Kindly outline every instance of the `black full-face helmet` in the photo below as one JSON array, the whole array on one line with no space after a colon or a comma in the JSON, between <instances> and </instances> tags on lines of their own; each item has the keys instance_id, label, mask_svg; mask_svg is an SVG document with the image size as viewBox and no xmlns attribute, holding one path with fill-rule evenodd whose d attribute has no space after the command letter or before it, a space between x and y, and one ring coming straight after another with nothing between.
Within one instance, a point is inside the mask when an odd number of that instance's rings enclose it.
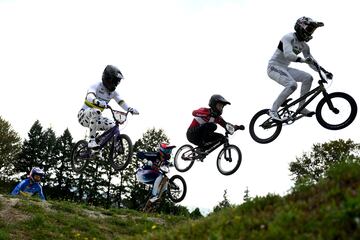
<instances>
[{"instance_id":1,"label":"black full-face helmet","mask_svg":"<svg viewBox=\"0 0 360 240\"><path fill-rule=\"evenodd\" d=\"M312 35L315 30L319 27L325 26L324 25L324 23L315 21L313 19L304 16L304 17L299 18L296 22L294 28L296 32L296 34L300 41L305 41L307 42L313 38Z\"/></svg>"},{"instance_id":2,"label":"black full-face helmet","mask_svg":"<svg viewBox=\"0 0 360 240\"><path fill-rule=\"evenodd\" d=\"M110 92L115 91L115 90L117 86L123 78L123 76L120 70L116 67L111 65L107 65L103 72L102 78L102 82L106 89L108 89Z\"/></svg>"},{"instance_id":3,"label":"black full-face helmet","mask_svg":"<svg viewBox=\"0 0 360 240\"><path fill-rule=\"evenodd\" d=\"M222 103L224 106L228 104L230 105L231 103L228 101L222 96L218 94L213 94L215 95L212 95L209 101L209 105L213 113L215 113L216 116L220 116L222 113L222 109L220 110L216 108L217 103Z\"/></svg>"}]
</instances>

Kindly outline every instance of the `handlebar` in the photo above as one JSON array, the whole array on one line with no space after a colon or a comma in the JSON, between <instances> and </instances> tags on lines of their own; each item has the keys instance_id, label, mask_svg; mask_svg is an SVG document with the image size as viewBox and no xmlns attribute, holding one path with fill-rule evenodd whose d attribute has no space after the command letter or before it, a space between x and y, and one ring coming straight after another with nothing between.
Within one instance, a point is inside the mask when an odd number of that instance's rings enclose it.
<instances>
[{"instance_id":1,"label":"handlebar","mask_svg":"<svg viewBox=\"0 0 360 240\"><path fill-rule=\"evenodd\" d=\"M111 112L114 120L120 124L123 124L127 119L127 117L130 112L129 110L125 112L116 110L114 109L109 105L107 105L107 109L110 109ZM125 117L124 120L118 120L115 115L115 113L116 113Z\"/></svg>"},{"instance_id":2,"label":"handlebar","mask_svg":"<svg viewBox=\"0 0 360 240\"><path fill-rule=\"evenodd\" d=\"M238 130L243 130L245 129L244 125L231 125L227 124L225 130L226 130L226 134L230 134L231 135L237 131ZM229 130L228 128L229 125Z\"/></svg>"},{"instance_id":3,"label":"handlebar","mask_svg":"<svg viewBox=\"0 0 360 240\"><path fill-rule=\"evenodd\" d=\"M311 62L315 67L316 68L321 80L318 82L327 83L328 83L327 79L325 79L322 73L324 73L328 79L332 79L333 75L322 67L312 58L311 57Z\"/></svg>"}]
</instances>

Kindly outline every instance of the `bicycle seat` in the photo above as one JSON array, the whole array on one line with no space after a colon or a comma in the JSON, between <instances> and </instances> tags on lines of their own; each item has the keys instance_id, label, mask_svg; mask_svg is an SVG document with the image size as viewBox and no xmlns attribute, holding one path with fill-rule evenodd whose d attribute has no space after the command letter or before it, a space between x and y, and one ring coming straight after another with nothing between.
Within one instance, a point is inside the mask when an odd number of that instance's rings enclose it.
<instances>
[{"instance_id":1,"label":"bicycle seat","mask_svg":"<svg viewBox=\"0 0 360 240\"><path fill-rule=\"evenodd\" d=\"M289 102L293 99L291 98L289 98L285 100L281 105L281 107L285 107L288 103Z\"/></svg>"}]
</instances>

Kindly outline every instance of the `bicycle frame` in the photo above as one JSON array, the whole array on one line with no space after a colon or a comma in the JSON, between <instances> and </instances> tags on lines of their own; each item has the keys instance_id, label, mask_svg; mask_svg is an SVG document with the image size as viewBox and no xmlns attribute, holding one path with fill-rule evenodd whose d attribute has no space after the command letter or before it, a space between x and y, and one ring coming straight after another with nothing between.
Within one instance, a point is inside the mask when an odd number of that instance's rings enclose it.
<instances>
[{"instance_id":1,"label":"bicycle frame","mask_svg":"<svg viewBox=\"0 0 360 240\"><path fill-rule=\"evenodd\" d=\"M321 93L323 93L324 98L327 98L328 94L324 86L327 82L324 78L321 73L326 71L325 69L320 66L315 62L313 62L315 66L320 77L320 79L318 82L319 86L318 86L304 95L290 103L291 104L287 104L291 99L286 100L283 104L283 109L282 107L279 111L279 115L281 116L286 114L290 117L282 121L287 123L290 121L294 122L295 121L300 118L304 116L302 115L298 116L299 113L311 102ZM311 97L305 101L305 103L294 112L290 111L289 108L304 100L309 97L310 95ZM328 105L331 110L335 111L335 110L331 102L332 101L327 101Z\"/></svg>"},{"instance_id":2,"label":"bicycle frame","mask_svg":"<svg viewBox=\"0 0 360 240\"><path fill-rule=\"evenodd\" d=\"M297 115L321 93L323 93L324 97L326 97L327 93L322 81L319 81L319 86L310 91L301 97L295 100L289 104L285 104L285 106L281 109L279 111L279 115L281 116L285 114L286 112L290 117L291 118L286 120L296 120L301 117L303 116L301 115L300 117L296 118ZM305 103L294 112L292 112L288 109L291 107L297 104L308 97L311 96L310 98L305 101Z\"/></svg>"},{"instance_id":3,"label":"bicycle frame","mask_svg":"<svg viewBox=\"0 0 360 240\"><path fill-rule=\"evenodd\" d=\"M227 146L229 144L229 140L228 137L229 133L227 131L225 134L225 137L222 139L208 143L207 145L213 145L210 148L205 151L206 155L208 155L222 145ZM195 160L199 160L202 158L198 155L193 159ZM197 147L192 150L193 152L195 149L199 149L201 147Z\"/></svg>"},{"instance_id":4,"label":"bicycle frame","mask_svg":"<svg viewBox=\"0 0 360 240\"><path fill-rule=\"evenodd\" d=\"M96 138L98 142L100 150L101 149L114 137L116 137L117 140L120 133L119 126L121 123L116 119L115 114L116 110L113 110L109 105L108 107L111 111L113 118L115 122L115 126L101 134L100 136L96 137ZM121 113L125 115L125 118L124 123L126 120L127 116L129 112L128 111L125 113Z\"/></svg>"}]
</instances>

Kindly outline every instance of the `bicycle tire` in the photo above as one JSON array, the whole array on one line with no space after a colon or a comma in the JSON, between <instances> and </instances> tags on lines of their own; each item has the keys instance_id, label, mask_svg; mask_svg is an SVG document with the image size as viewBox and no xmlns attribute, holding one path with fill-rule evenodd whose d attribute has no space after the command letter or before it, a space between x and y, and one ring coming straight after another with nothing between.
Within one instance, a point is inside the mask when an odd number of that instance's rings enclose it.
<instances>
[{"instance_id":1,"label":"bicycle tire","mask_svg":"<svg viewBox=\"0 0 360 240\"><path fill-rule=\"evenodd\" d=\"M217 160L217 168L220 173L224 175L230 175L236 172L240 166L242 161L242 155L240 149L236 146L231 144L225 147L219 152ZM223 156L225 156L227 150L232 149L230 148L234 149L237 154L238 157L236 161L235 167L231 167L228 171L223 169L221 162L228 161L227 159L222 157ZM231 156L231 161L234 160Z\"/></svg>"},{"instance_id":2,"label":"bicycle tire","mask_svg":"<svg viewBox=\"0 0 360 240\"><path fill-rule=\"evenodd\" d=\"M122 148L119 150L123 151L119 153L115 150L116 141L113 137L112 142L109 155L109 161L111 165L116 171L120 171L125 169L131 161L133 153L133 146L130 137L125 134L120 134L119 136L119 140L122 141Z\"/></svg>"},{"instance_id":3,"label":"bicycle tire","mask_svg":"<svg viewBox=\"0 0 360 240\"><path fill-rule=\"evenodd\" d=\"M178 149L174 157L174 165L178 172L185 172L189 170L193 165L195 161L193 154L193 146L189 145L190 144L185 144ZM187 154L188 152L190 160L184 160L184 156L185 152ZM180 166L185 163L190 163L185 167Z\"/></svg>"},{"instance_id":4,"label":"bicycle tire","mask_svg":"<svg viewBox=\"0 0 360 240\"><path fill-rule=\"evenodd\" d=\"M168 186L168 197L175 203L181 202L185 197L187 192L187 187L185 179L182 176L178 175L174 175L169 179ZM180 180L182 186L177 186L175 182L176 179ZM175 189L175 186L179 188L181 192L182 193L178 196L176 191L180 191L177 189Z\"/></svg>"},{"instance_id":5,"label":"bicycle tire","mask_svg":"<svg viewBox=\"0 0 360 240\"><path fill-rule=\"evenodd\" d=\"M281 132L282 128L282 124L280 123L270 122L270 118L268 114L269 109L263 109L256 113L252 118L249 125L249 133L253 140L261 144L264 144L269 143L273 141L278 137ZM269 129L274 128L275 126L275 131L268 137L264 138L260 137L256 134L255 127L256 121L261 117L265 115L268 116L266 121L265 122L261 122L261 125L257 126L257 127L261 128L265 130L265 129L262 125L267 124L269 124Z\"/></svg>"},{"instance_id":6,"label":"bicycle tire","mask_svg":"<svg viewBox=\"0 0 360 240\"><path fill-rule=\"evenodd\" d=\"M88 154L90 155L88 147L88 142L84 140L79 140L74 146L72 150L71 157L71 165L73 170L77 173L81 173L87 166L89 162L89 158L83 158L82 161L78 161L80 153L80 151L84 151L83 154ZM78 165L77 167L78 163L80 163L79 166ZM81 147L80 148L80 149L77 148Z\"/></svg>"},{"instance_id":7,"label":"bicycle tire","mask_svg":"<svg viewBox=\"0 0 360 240\"><path fill-rule=\"evenodd\" d=\"M355 100L349 95L345 93L341 92L336 92L328 94L326 98L325 97L320 100L316 108L316 118L320 125L327 129L332 130L339 130L344 128L348 126L353 122L356 117L357 113L357 105ZM326 120L325 120L323 115L322 113L323 107L327 104L327 100L329 100L333 102L332 100L336 98L339 98L344 100L349 104L350 108L351 108L350 113L346 120L340 123L336 124L331 124ZM333 114L338 114L340 111L340 109L337 109L339 112ZM330 108L328 111L331 112Z\"/></svg>"}]
</instances>

